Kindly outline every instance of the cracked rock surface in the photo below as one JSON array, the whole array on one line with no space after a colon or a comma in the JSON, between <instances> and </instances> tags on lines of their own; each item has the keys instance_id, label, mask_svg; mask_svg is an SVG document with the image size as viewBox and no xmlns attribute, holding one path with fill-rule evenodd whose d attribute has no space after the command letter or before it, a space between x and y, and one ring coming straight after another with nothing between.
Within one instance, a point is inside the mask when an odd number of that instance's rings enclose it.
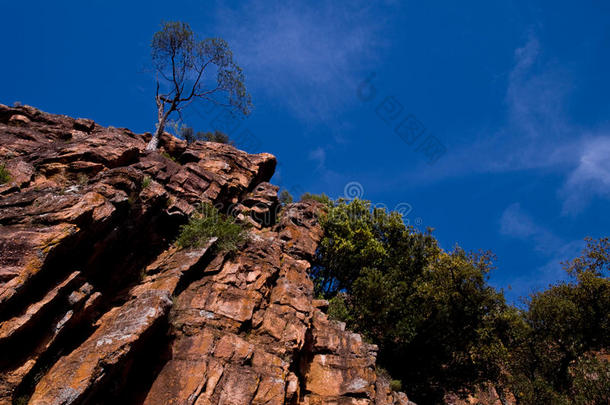
<instances>
[{"instance_id":1,"label":"cracked rock surface","mask_svg":"<svg viewBox=\"0 0 610 405\"><path fill-rule=\"evenodd\" d=\"M313 285L308 272L322 232L317 220L323 208L314 201L298 202L279 209L276 186L269 183L277 162L271 154L249 154L228 145L206 142L189 144L164 133L158 153L144 151L151 134L136 134L126 129L102 127L90 120L48 114L28 106L14 107L0 106L0 161L10 173L10 181L0 187L0 404L88 404L410 404L406 395L389 390L389 383L375 373L376 348L325 315L326 302L313 298ZM215 237L201 248L179 249L173 244L180 228L202 201L213 204L250 225L246 245L229 255L215 249Z\"/></svg>"}]
</instances>

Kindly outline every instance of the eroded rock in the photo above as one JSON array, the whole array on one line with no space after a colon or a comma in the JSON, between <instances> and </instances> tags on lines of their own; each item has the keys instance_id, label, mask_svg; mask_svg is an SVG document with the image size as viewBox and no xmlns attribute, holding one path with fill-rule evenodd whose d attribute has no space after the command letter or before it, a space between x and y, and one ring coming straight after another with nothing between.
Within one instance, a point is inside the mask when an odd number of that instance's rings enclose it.
<instances>
[{"instance_id":1,"label":"eroded rock","mask_svg":"<svg viewBox=\"0 0 610 405\"><path fill-rule=\"evenodd\" d=\"M47 114L28 106L11 108L0 104L0 159L12 173L11 184L0 187L0 347L4 356L0 361L0 404L26 403L39 405L105 403L152 404L407 404L405 394L395 393L375 373L376 348L324 315L328 302L315 299L308 271L322 233L317 217L323 207L314 201L293 203L280 210L276 187L268 183L275 167L275 158L268 154L251 155L229 145L207 142L188 144L165 133L161 138L159 153L144 150L150 134L138 135L126 129L104 128L90 120ZM246 244L230 255L214 248L214 238L204 248L180 250L172 244L179 229L202 201L212 203L251 225Z\"/></svg>"}]
</instances>

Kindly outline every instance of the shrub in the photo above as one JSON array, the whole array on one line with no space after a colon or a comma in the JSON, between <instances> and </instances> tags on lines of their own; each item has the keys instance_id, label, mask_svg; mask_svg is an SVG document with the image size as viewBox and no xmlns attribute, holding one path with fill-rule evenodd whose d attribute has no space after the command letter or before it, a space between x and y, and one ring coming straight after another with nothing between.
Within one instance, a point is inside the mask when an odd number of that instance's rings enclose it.
<instances>
[{"instance_id":1,"label":"shrub","mask_svg":"<svg viewBox=\"0 0 610 405\"><path fill-rule=\"evenodd\" d=\"M152 181L150 176L145 176L142 181L141 188L144 189L148 188L150 186L151 182Z\"/></svg>"},{"instance_id":2,"label":"shrub","mask_svg":"<svg viewBox=\"0 0 610 405\"><path fill-rule=\"evenodd\" d=\"M30 397L27 395L22 395L17 397L13 400L13 404L16 405L27 405L29 402Z\"/></svg>"},{"instance_id":3,"label":"shrub","mask_svg":"<svg viewBox=\"0 0 610 405\"><path fill-rule=\"evenodd\" d=\"M9 171L7 170L5 165L4 164L0 164L0 184L4 184L9 182L11 180L11 176Z\"/></svg>"},{"instance_id":4,"label":"shrub","mask_svg":"<svg viewBox=\"0 0 610 405\"><path fill-rule=\"evenodd\" d=\"M224 251L231 252L237 250L246 240L246 229L242 224L236 223L233 217L222 214L214 207L206 202L190 219L189 222L181 227L180 233L176 241L176 245L182 248L197 247L203 246L213 237L217 237L216 248L220 251Z\"/></svg>"},{"instance_id":5,"label":"shrub","mask_svg":"<svg viewBox=\"0 0 610 405\"><path fill-rule=\"evenodd\" d=\"M182 138L186 140L187 144L190 144L196 140L196 139L193 128L187 126L183 126L180 130L180 134Z\"/></svg>"},{"instance_id":6,"label":"shrub","mask_svg":"<svg viewBox=\"0 0 610 405\"><path fill-rule=\"evenodd\" d=\"M523 312L524 325L516 345L511 350L510 374L514 393L520 403L558 403L606 404L610 394L610 365L591 354L608 350L610 339L610 253L610 242L607 237L596 240L587 239L587 245L581 256L563 265L572 278L569 282L561 282L551 286L546 290L532 294L527 302L527 310Z\"/></svg>"},{"instance_id":7,"label":"shrub","mask_svg":"<svg viewBox=\"0 0 610 405\"><path fill-rule=\"evenodd\" d=\"M288 190L282 190L279 195L279 200L282 205L286 205L292 203L293 201L293 197Z\"/></svg>"},{"instance_id":8,"label":"shrub","mask_svg":"<svg viewBox=\"0 0 610 405\"><path fill-rule=\"evenodd\" d=\"M472 254L457 248L451 252L444 252L430 233L421 233L405 225L401 214L372 207L370 202L357 199L349 202L344 200L326 203L329 208L321 217L320 221L324 231L311 272L316 292L329 300L329 317L345 321L348 327L379 346L378 362L413 391L408 393L419 403L439 403L445 392L472 388L483 381L496 378L506 351L506 339L501 332L513 318L506 315L508 310L502 295L487 284L487 275L491 267L489 254ZM304 198L326 201L327 197L305 195ZM418 367L403 367L410 362Z\"/></svg>"},{"instance_id":9,"label":"shrub","mask_svg":"<svg viewBox=\"0 0 610 405\"><path fill-rule=\"evenodd\" d=\"M207 132L199 131L195 133L192 127L190 127L185 125L180 128L180 136L187 141L188 145L198 140L212 142L234 145L234 143L229 139L228 135L218 130L212 132L208 131Z\"/></svg>"},{"instance_id":10,"label":"shrub","mask_svg":"<svg viewBox=\"0 0 610 405\"><path fill-rule=\"evenodd\" d=\"M399 380L391 380L390 385L390 389L393 391L397 392L402 390L402 382Z\"/></svg>"},{"instance_id":11,"label":"shrub","mask_svg":"<svg viewBox=\"0 0 610 405\"><path fill-rule=\"evenodd\" d=\"M608 353L610 338L610 244L609 238L589 239L583 255L563 265L572 279L552 285L546 290L532 294L521 309L506 304L503 294L488 285L488 276L493 267L493 256L490 252L471 253L456 246L452 251L444 251L429 231L422 233L404 224L400 214L373 207L370 202L357 199L332 201L325 196L306 194L301 198L325 202L328 208L319 217L324 232L311 271L316 295L329 299L328 317L346 322L346 326L379 346L378 364L399 380L392 381L392 389L399 390L402 381L416 403L442 403L446 393L463 395L491 382L501 396L510 389L519 404L607 404L610 397L610 363L602 358Z\"/></svg>"},{"instance_id":12,"label":"shrub","mask_svg":"<svg viewBox=\"0 0 610 405\"><path fill-rule=\"evenodd\" d=\"M160 153L162 154L161 155L167 159L171 160L175 162L177 162L177 159L169 154L168 152L164 151Z\"/></svg>"},{"instance_id":13,"label":"shrub","mask_svg":"<svg viewBox=\"0 0 610 405\"><path fill-rule=\"evenodd\" d=\"M343 293L340 293L335 296L329 300L329 305L327 313L330 319L342 321L351 323L352 319L347 305L346 304L347 295Z\"/></svg>"},{"instance_id":14,"label":"shrub","mask_svg":"<svg viewBox=\"0 0 610 405\"><path fill-rule=\"evenodd\" d=\"M606 404L610 403L610 362L602 357L594 355L584 355L571 367L571 374L573 378L573 390L576 403L583 404Z\"/></svg>"},{"instance_id":15,"label":"shrub","mask_svg":"<svg viewBox=\"0 0 610 405\"><path fill-rule=\"evenodd\" d=\"M229 139L228 135L220 131L216 130L213 132L197 132L196 137L198 139L205 141L220 143L233 145L233 142Z\"/></svg>"},{"instance_id":16,"label":"shrub","mask_svg":"<svg viewBox=\"0 0 610 405\"><path fill-rule=\"evenodd\" d=\"M306 192L300 198L301 201L313 200L324 204L330 206L333 204L332 200L325 194L324 193L320 194L313 194Z\"/></svg>"}]
</instances>

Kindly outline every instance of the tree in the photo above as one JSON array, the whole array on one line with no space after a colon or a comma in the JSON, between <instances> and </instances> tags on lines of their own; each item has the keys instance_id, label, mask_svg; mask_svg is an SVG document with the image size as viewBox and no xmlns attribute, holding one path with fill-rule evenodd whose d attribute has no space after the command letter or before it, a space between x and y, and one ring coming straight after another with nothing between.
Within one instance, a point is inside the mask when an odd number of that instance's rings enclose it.
<instances>
[{"instance_id":1,"label":"tree","mask_svg":"<svg viewBox=\"0 0 610 405\"><path fill-rule=\"evenodd\" d=\"M564 268L573 279L568 282L557 283L546 290L531 295L527 304L527 310L523 312L524 326L520 338L511 352L510 371L513 391L520 403L530 404L545 403L567 404L571 403L594 404L607 404L610 397L610 363L600 355L610 349L610 256L610 244L607 237L597 240L587 239L587 246L581 256L564 264Z\"/></svg>"},{"instance_id":2,"label":"tree","mask_svg":"<svg viewBox=\"0 0 610 405\"><path fill-rule=\"evenodd\" d=\"M220 38L197 39L188 24L181 22L167 22L162 24L161 30L155 33L151 42L153 64L157 78L155 99L157 107L158 121L155 133L147 146L147 150L156 150L167 121L173 112L181 116L181 111L195 100L201 100L226 107L245 115L249 114L251 107L251 99L245 88L243 70L234 62L232 53L226 41ZM205 76L209 72L216 75L216 80L210 80Z\"/></svg>"},{"instance_id":3,"label":"tree","mask_svg":"<svg viewBox=\"0 0 610 405\"><path fill-rule=\"evenodd\" d=\"M284 206L293 202L293 197L288 190L285 189L281 191L279 195L279 200L282 206Z\"/></svg>"},{"instance_id":4,"label":"tree","mask_svg":"<svg viewBox=\"0 0 610 405\"><path fill-rule=\"evenodd\" d=\"M506 305L503 295L487 284L492 256L488 253L468 253L459 248L450 253L443 251L429 231L421 233L405 225L400 214L373 207L369 202L356 199L350 202L341 200L330 203L328 211L320 217L325 234L319 246L312 272L316 293L330 299L329 316L345 322L351 328L379 346L378 362L391 373L394 378L401 380L408 393L419 403L439 403L446 392L473 388L476 383L499 379L510 339L511 324L516 321L517 314Z\"/></svg>"},{"instance_id":5,"label":"tree","mask_svg":"<svg viewBox=\"0 0 610 405\"><path fill-rule=\"evenodd\" d=\"M488 285L488 276L493 267L493 255L488 252L471 253L456 246L451 252L441 249L430 231L421 233L403 224L400 214L374 208L369 202L356 199L350 202L307 195L326 203L319 219L325 233L317 250L311 273L317 295L329 299L329 317L346 322L347 326L379 346L378 363L400 381L410 397L420 404L442 403L445 394L454 393L464 396L483 384L492 384L505 404L511 391L519 404L560 404L607 405L610 395L610 246L608 238L589 240L582 256L563 264L573 280L555 284L546 290L531 295L525 308L517 308L506 304L503 293Z\"/></svg>"}]
</instances>

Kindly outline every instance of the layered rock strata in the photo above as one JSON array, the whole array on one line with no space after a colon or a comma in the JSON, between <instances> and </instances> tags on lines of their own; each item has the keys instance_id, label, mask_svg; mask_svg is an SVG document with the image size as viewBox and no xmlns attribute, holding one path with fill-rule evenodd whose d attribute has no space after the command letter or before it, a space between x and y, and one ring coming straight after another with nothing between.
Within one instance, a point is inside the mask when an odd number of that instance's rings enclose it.
<instances>
[{"instance_id":1,"label":"layered rock strata","mask_svg":"<svg viewBox=\"0 0 610 405\"><path fill-rule=\"evenodd\" d=\"M276 187L268 183L277 163L271 154L247 154L228 145L200 141L189 145L165 133L158 152L146 153L145 146L150 134L138 135L126 129L104 128L90 120L47 114L28 106L11 108L0 104L0 161L11 175L0 189L0 405L9 404L258 404L408 404L405 394L390 391L389 384L375 373L376 348L325 315L326 302L314 299L308 270L322 233L318 219L323 207L312 201L295 203L280 209ZM235 253L220 252L213 237L204 247L180 249L173 244L180 228L203 201L214 205L250 226L245 245Z\"/></svg>"}]
</instances>

